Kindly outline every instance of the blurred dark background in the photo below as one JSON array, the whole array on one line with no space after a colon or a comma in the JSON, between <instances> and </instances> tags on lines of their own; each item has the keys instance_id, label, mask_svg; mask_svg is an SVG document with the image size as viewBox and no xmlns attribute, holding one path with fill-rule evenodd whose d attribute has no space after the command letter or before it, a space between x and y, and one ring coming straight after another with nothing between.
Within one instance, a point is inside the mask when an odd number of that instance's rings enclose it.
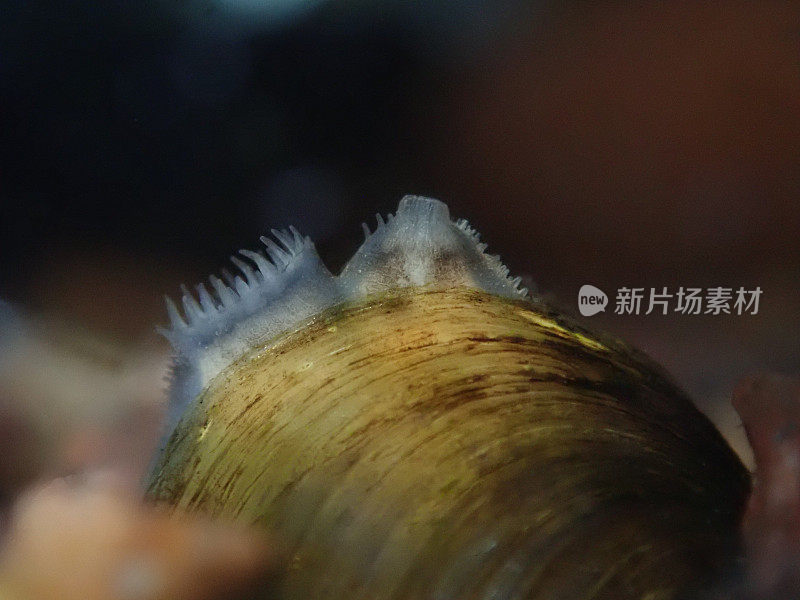
<instances>
[{"instance_id":1,"label":"blurred dark background","mask_svg":"<svg viewBox=\"0 0 800 600\"><path fill-rule=\"evenodd\" d=\"M46 391L18 382L23 365L34 379L75 369L64 356L92 364L74 396L88 401L87 414L116 389L122 372L130 389L147 389L156 406L161 399L160 371L143 357L167 354L152 325L165 320L162 297L219 270L236 249L257 247L258 236L271 228L294 224L313 237L330 268L338 269L361 242L360 222L391 211L404 193L431 195L447 202L454 217L467 217L514 272L535 281L541 294L575 313L578 287L590 282L612 295L618 287L739 286L764 289L758 316L597 316L585 322L616 332L663 362L746 454L728 398L737 379L764 368L796 374L800 365L800 2L585 2L464 0L456 2L281 0L167 0L143 2L2 2L0 26L0 294L25 324L16 340L34 338L54 350L52 359L35 344L23 353L18 342L2 345L9 373L1 386L10 414L26 396L39 396L49 424L59 412L53 408L64 388L58 375ZM105 452L135 431L129 401L118 420L102 421L114 443L84 436L70 442L74 465Z\"/></svg>"}]
</instances>

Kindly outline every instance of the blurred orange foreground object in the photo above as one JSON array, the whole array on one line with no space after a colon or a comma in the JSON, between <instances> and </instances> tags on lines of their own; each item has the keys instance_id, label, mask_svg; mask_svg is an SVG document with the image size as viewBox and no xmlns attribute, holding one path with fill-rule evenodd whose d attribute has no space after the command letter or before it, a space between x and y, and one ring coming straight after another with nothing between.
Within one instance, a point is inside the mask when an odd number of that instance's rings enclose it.
<instances>
[{"instance_id":1,"label":"blurred orange foreground object","mask_svg":"<svg viewBox=\"0 0 800 600\"><path fill-rule=\"evenodd\" d=\"M236 598L262 584L275 559L265 539L256 533L198 519L176 518L138 501L136 492L108 474L94 474L83 478L55 480L28 493L16 505L7 542L0 564L0 599L7 600L157 600L165 599L204 600Z\"/></svg>"},{"instance_id":2,"label":"blurred orange foreground object","mask_svg":"<svg viewBox=\"0 0 800 600\"><path fill-rule=\"evenodd\" d=\"M747 571L745 598L795 598L800 585L800 379L771 375L760 375L744 379L734 391L733 404L741 418L754 453L756 469L754 486L743 524Z\"/></svg>"}]
</instances>

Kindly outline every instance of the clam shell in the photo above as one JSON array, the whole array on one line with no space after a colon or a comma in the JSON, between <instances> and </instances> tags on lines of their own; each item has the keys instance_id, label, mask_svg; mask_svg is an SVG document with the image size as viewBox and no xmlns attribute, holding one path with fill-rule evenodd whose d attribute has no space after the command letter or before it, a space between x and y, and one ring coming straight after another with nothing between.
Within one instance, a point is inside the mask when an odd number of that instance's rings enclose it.
<instances>
[{"instance_id":1,"label":"clam shell","mask_svg":"<svg viewBox=\"0 0 800 600\"><path fill-rule=\"evenodd\" d=\"M735 549L736 533L749 488L749 474L713 426L649 359L616 340L588 332L541 303L460 286L411 286L371 294L335 305L256 345L221 370L182 414L151 475L147 496L181 511L201 512L266 527L285 541L287 563L276 589L280 599L357 599L671 598L703 585Z\"/></svg>"}]
</instances>

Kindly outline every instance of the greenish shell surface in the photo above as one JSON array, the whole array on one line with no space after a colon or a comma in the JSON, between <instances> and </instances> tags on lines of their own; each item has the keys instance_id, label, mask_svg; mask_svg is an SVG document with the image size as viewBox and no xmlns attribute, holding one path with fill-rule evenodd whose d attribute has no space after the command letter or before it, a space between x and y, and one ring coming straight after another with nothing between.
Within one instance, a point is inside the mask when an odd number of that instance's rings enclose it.
<instances>
[{"instance_id":1,"label":"greenish shell surface","mask_svg":"<svg viewBox=\"0 0 800 600\"><path fill-rule=\"evenodd\" d=\"M737 530L750 485L748 472L712 425L648 358L616 340L590 333L542 304L460 287L435 289L422 286L384 292L335 306L250 350L217 375L180 418L149 480L148 497L182 511L201 512L263 527L282 540L287 559L276 591L284 599L391 599L670 598L701 587L735 550Z\"/></svg>"}]
</instances>

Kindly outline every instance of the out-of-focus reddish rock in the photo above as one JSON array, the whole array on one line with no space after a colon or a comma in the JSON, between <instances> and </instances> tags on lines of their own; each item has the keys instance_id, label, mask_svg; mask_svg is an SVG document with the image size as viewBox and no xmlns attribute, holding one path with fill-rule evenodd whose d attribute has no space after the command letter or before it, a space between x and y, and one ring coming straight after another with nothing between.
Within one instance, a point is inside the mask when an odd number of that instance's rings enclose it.
<instances>
[{"instance_id":1,"label":"out-of-focus reddish rock","mask_svg":"<svg viewBox=\"0 0 800 600\"><path fill-rule=\"evenodd\" d=\"M769 375L762 375L749 378L741 382L734 393L733 403L741 417L753 450L756 464L755 482L745 518L743 531L747 563L747 581L746 598L793 598L800 587L800 379Z\"/></svg>"},{"instance_id":2,"label":"out-of-focus reddish rock","mask_svg":"<svg viewBox=\"0 0 800 600\"><path fill-rule=\"evenodd\" d=\"M21 490L20 485L29 481L97 468L111 468L128 472L133 477L142 477L160 435L169 360L165 346L147 342L129 343L50 315L31 315L0 301L0 428L3 465L0 469L0 510L3 494L12 498Z\"/></svg>"},{"instance_id":3,"label":"out-of-focus reddish rock","mask_svg":"<svg viewBox=\"0 0 800 600\"><path fill-rule=\"evenodd\" d=\"M238 598L263 584L275 559L267 541L259 534L216 522L170 516L157 508L140 503L134 490L113 476L98 473L87 477L55 480L23 496L16 506L9 536L0 564L0 598L17 600L155 600L179 598L183 600L210 600L218 598Z\"/></svg>"}]
</instances>

